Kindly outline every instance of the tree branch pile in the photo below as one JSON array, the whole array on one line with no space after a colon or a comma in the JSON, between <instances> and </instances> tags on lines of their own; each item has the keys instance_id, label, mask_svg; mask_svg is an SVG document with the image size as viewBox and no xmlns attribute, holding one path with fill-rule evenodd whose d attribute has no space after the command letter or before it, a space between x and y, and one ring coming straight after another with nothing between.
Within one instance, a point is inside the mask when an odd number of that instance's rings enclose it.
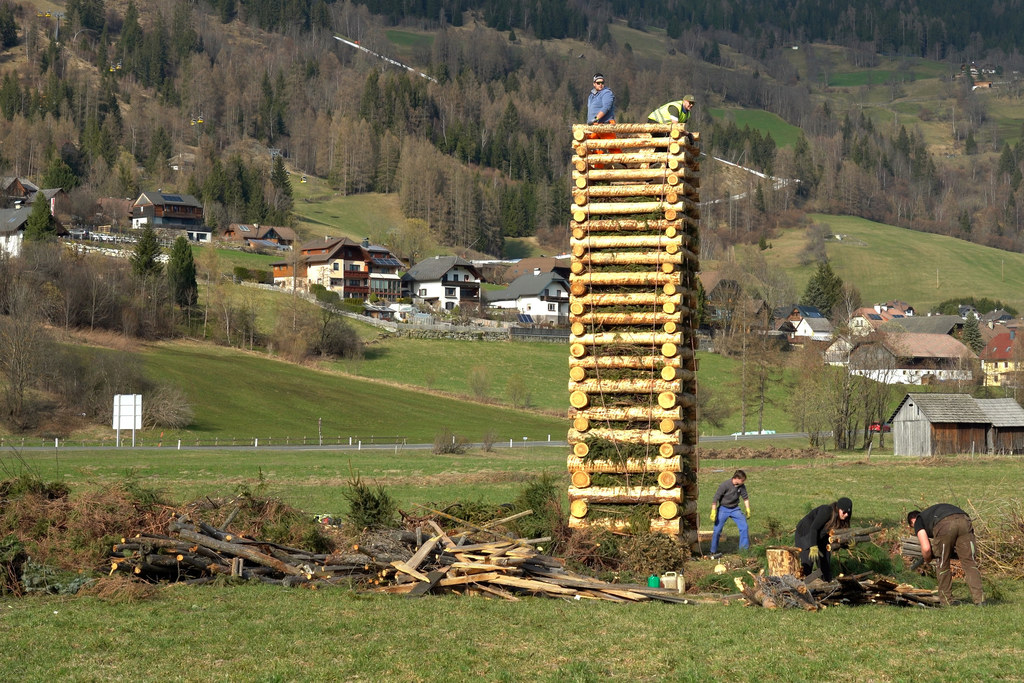
<instances>
[{"instance_id":1,"label":"tree branch pile","mask_svg":"<svg viewBox=\"0 0 1024 683\"><path fill-rule=\"evenodd\" d=\"M171 522L166 535L150 533L140 534L113 546L110 572L128 572L143 580L205 583L220 577L234 577L290 586L341 583L356 578L365 578L385 568L388 564L358 551L347 553L317 553L230 533L200 521L196 522L186 515L180 515Z\"/></svg>"},{"instance_id":2,"label":"tree branch pile","mask_svg":"<svg viewBox=\"0 0 1024 683\"><path fill-rule=\"evenodd\" d=\"M383 553L358 545L348 552L316 553L238 534L198 521L183 513L171 521L167 534L144 533L114 545L109 573L123 572L146 581L200 584L231 577L287 586L316 587L345 584L376 592L414 596L447 593L482 595L513 601L524 595L631 602L654 600L677 603L695 603L674 590L629 584L611 584L566 570L562 560L543 554L537 546L550 538L522 539L500 531L500 524L525 513L479 527L457 519L464 531L454 532L456 541L431 518L415 532L397 532L407 544L382 544Z\"/></svg>"},{"instance_id":3,"label":"tree branch pile","mask_svg":"<svg viewBox=\"0 0 1024 683\"><path fill-rule=\"evenodd\" d=\"M974 526L977 543L977 559L984 571L993 571L1010 578L1019 579L1024 578L1024 502L1019 499L1012 499L1001 502L995 509L989 508L983 514L972 503L970 514Z\"/></svg>"},{"instance_id":4,"label":"tree branch pile","mask_svg":"<svg viewBox=\"0 0 1024 683\"><path fill-rule=\"evenodd\" d=\"M870 578L870 572L851 576L841 576L829 583L817 579L805 582L791 575L771 576L750 574L753 584L748 586L740 576L733 580L749 606L761 606L769 609L792 608L814 611L830 606L843 605L886 604L900 606L934 607L940 605L940 601L936 591L916 588L909 584L900 584L883 577Z\"/></svg>"}]
</instances>

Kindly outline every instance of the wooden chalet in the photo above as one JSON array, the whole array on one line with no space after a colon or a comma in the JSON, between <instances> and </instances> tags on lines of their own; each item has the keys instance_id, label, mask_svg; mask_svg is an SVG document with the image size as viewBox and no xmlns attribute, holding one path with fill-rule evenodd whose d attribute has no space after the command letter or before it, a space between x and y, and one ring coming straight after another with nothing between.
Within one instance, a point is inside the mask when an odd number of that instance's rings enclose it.
<instances>
[{"instance_id":1,"label":"wooden chalet","mask_svg":"<svg viewBox=\"0 0 1024 683\"><path fill-rule=\"evenodd\" d=\"M290 248L297 240L296 232L291 227L240 223L232 223L223 229L220 235L220 239L251 248Z\"/></svg>"},{"instance_id":2,"label":"wooden chalet","mask_svg":"<svg viewBox=\"0 0 1024 683\"><path fill-rule=\"evenodd\" d=\"M285 261L272 263L275 284L287 288L307 289L315 283L338 293L340 297L366 300L377 299L385 301L395 301L401 296L401 279L398 274L402 264L387 248L371 244L365 239L361 244L345 237L317 239L297 247L298 255Z\"/></svg>"},{"instance_id":3,"label":"wooden chalet","mask_svg":"<svg viewBox=\"0 0 1024 683\"><path fill-rule=\"evenodd\" d=\"M164 229L184 231L190 240L205 242L210 240L210 228L206 226L203 205L192 195L148 191L141 193L131 207L132 228L141 229L147 225L156 230Z\"/></svg>"}]
</instances>

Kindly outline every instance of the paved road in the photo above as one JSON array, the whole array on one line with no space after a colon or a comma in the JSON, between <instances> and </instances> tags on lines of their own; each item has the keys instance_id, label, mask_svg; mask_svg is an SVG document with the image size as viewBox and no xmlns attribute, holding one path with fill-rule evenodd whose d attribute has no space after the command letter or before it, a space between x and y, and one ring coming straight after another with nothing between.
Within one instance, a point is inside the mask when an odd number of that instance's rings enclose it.
<instances>
[{"instance_id":1,"label":"paved road","mask_svg":"<svg viewBox=\"0 0 1024 683\"><path fill-rule=\"evenodd\" d=\"M394 452L432 450L434 443L405 444L383 443L359 443L351 445L343 444L312 445L278 444L253 446L252 444L240 445L195 445L183 444L180 450L194 451L199 450L244 451L270 450L279 451L313 451L336 452L367 451L389 451ZM121 446L105 445L84 446L78 445L58 445L59 452L116 450L149 451L158 452L179 450L176 444L169 444L162 446L131 446L130 440ZM809 437L807 433L781 433L770 435L749 435L739 436L725 435L700 437L701 442L715 443L735 441L742 442L805 439ZM491 447L495 449L512 449L528 447L568 447L568 442L555 440L521 441L511 441L494 442ZM5 451L32 452L51 452L55 450L55 445L39 446L27 446L21 447L6 446ZM468 449L484 449L484 443L466 443Z\"/></svg>"}]
</instances>

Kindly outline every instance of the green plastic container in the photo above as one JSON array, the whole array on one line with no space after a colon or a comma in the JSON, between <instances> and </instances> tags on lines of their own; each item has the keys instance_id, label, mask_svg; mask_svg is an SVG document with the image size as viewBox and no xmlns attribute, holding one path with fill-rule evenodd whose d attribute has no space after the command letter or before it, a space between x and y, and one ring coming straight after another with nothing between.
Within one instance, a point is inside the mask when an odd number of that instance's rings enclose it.
<instances>
[{"instance_id":1,"label":"green plastic container","mask_svg":"<svg viewBox=\"0 0 1024 683\"><path fill-rule=\"evenodd\" d=\"M651 575L648 579L648 587L659 588L661 587L661 583L659 575Z\"/></svg>"}]
</instances>

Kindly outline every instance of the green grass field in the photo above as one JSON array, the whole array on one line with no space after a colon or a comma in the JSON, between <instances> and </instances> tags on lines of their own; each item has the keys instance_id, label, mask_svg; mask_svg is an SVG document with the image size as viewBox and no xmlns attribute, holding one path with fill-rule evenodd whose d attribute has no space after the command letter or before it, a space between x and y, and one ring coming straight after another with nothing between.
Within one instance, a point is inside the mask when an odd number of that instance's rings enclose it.
<instances>
[{"instance_id":1,"label":"green grass field","mask_svg":"<svg viewBox=\"0 0 1024 683\"><path fill-rule=\"evenodd\" d=\"M982 564L990 607L963 606L933 610L884 606L837 607L816 613L725 605L620 604L527 597L516 603L472 597L425 597L419 600L364 594L342 588L313 591L258 585L167 587L151 599L128 603L85 597L4 598L0 605L0 668L10 680L93 680L97 677L138 679L375 680L601 681L745 679L753 672L762 680L1020 680L1024 589L1019 581L998 578ZM257 451L242 453L73 453L60 456L60 475L75 491L122 478L129 468L143 485L162 489L171 500L186 500L193 494L230 495L238 484L254 484L260 471L267 491L311 513L343 513L339 489L352 470L383 482L405 508L419 502L511 499L523 482L545 471L559 473L565 486L564 449L525 448L493 454L471 453L461 456L353 454ZM809 507L846 494L854 500L854 521L896 527L908 508L946 499L985 517L1006 503L1020 471L1017 459L946 458L936 461L841 456L819 460L703 460L699 476L702 514L713 488L739 466L747 471L752 507L752 541L757 546L777 539L787 543L794 525ZM27 463L47 479L57 473L53 454L27 454ZM756 547L748 557L726 554L727 576L745 576L744 560L759 561ZM918 643L927 650L927 668L918 668L907 655ZM896 560L896 576L925 588L934 581L903 571ZM696 560L686 566L691 576L708 572L712 561ZM844 571L860 571L861 559L839 553ZM735 529L728 526L722 548L729 554L735 547ZM964 582L955 580L953 597L966 598ZM767 537L768 520L782 530L782 537Z\"/></svg>"},{"instance_id":2,"label":"green grass field","mask_svg":"<svg viewBox=\"0 0 1024 683\"><path fill-rule=\"evenodd\" d=\"M946 236L923 233L870 221L856 217L812 214L811 220L826 225L832 233L846 235L843 241L827 241L827 251L833 269L843 280L856 286L860 291L865 305L895 299L909 302L922 314L939 302L968 293L976 297L987 297L1024 310L1024 255L975 244ZM763 252L766 258L789 273L800 294L816 266L801 266L798 259L807 239L803 230L793 230L771 240L773 249Z\"/></svg>"},{"instance_id":3,"label":"green grass field","mask_svg":"<svg viewBox=\"0 0 1024 683\"><path fill-rule=\"evenodd\" d=\"M386 38L396 46L403 48L428 47L432 45L434 41L434 36L429 34L414 33L409 31L393 29L385 31Z\"/></svg>"},{"instance_id":4,"label":"green grass field","mask_svg":"<svg viewBox=\"0 0 1024 683\"><path fill-rule=\"evenodd\" d=\"M710 108L709 113L716 121L721 122L728 118L732 118L740 129L748 126L765 134L770 133L773 139L778 147L793 147L803 132L797 127L789 124L775 114L760 110Z\"/></svg>"},{"instance_id":5,"label":"green grass field","mask_svg":"<svg viewBox=\"0 0 1024 683\"><path fill-rule=\"evenodd\" d=\"M303 239L327 236L335 237L346 236L357 242L368 236L375 241L380 240L390 227L403 223L405 219L399 207L397 194L370 193L344 196L336 193L322 180L310 178L308 183L299 186L301 190L296 190L295 213L299 232Z\"/></svg>"},{"instance_id":6,"label":"green grass field","mask_svg":"<svg viewBox=\"0 0 1024 683\"><path fill-rule=\"evenodd\" d=\"M271 359L265 356L212 346L168 343L150 346L143 354L145 370L151 378L180 386L194 403L195 422L187 433L166 432L167 442L179 438L254 438L267 439L316 435L320 418L324 435L360 438L403 437L411 443L429 443L445 427L471 441L480 441L487 432L494 430L500 439L546 440L549 433L564 439L565 421L535 412L520 411L453 398L335 375Z\"/></svg>"}]
</instances>

